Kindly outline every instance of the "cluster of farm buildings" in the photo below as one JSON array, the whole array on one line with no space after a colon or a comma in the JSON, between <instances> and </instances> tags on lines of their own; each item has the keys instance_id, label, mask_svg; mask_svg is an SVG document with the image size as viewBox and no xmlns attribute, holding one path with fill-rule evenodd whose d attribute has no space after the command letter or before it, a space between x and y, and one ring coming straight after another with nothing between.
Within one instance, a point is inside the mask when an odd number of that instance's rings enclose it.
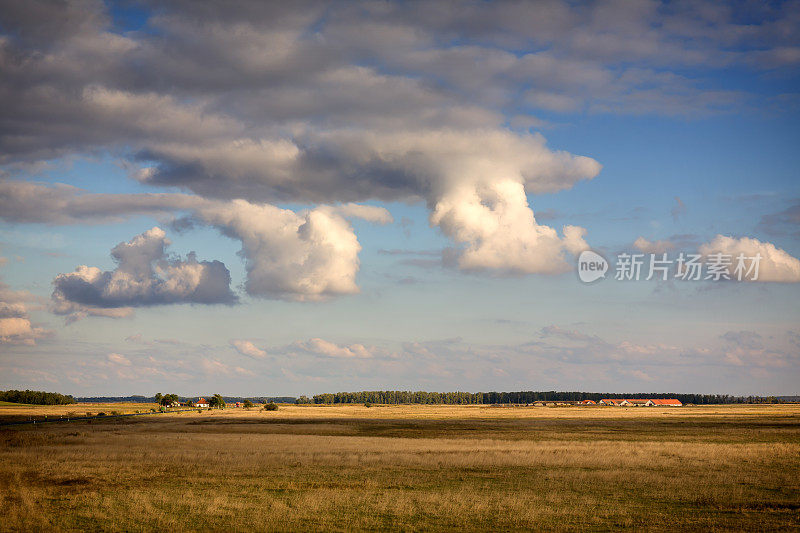
<instances>
[{"instance_id":1,"label":"cluster of farm buildings","mask_svg":"<svg viewBox=\"0 0 800 533\"><path fill-rule=\"evenodd\" d=\"M525 405L542 406L557 406L580 405L599 405L629 407L650 407L654 406L679 407L683 405L678 399L603 399L596 401L588 399L580 401L541 401Z\"/></svg>"},{"instance_id":2,"label":"cluster of farm buildings","mask_svg":"<svg viewBox=\"0 0 800 533\"><path fill-rule=\"evenodd\" d=\"M672 406L677 407L682 406L682 402L676 399L601 399L598 403L591 400L585 400L580 403L582 404L589 405L593 404L617 406L639 406L643 407L660 406Z\"/></svg>"},{"instance_id":3,"label":"cluster of farm buildings","mask_svg":"<svg viewBox=\"0 0 800 533\"><path fill-rule=\"evenodd\" d=\"M583 401L573 402L566 401L562 402L537 402L532 405L600 405L630 407L651 407L656 406L679 407L683 405L678 399L602 399L598 402L588 399ZM193 403L193 407L204 408L209 407L209 401L202 397ZM182 404L176 402L169 407L176 407L189 404ZM238 401L234 406L239 407L242 406Z\"/></svg>"},{"instance_id":4,"label":"cluster of farm buildings","mask_svg":"<svg viewBox=\"0 0 800 533\"><path fill-rule=\"evenodd\" d=\"M208 408L210 405L209 401L202 397L195 401L191 401L184 403L174 402L168 406L170 407L175 407L188 406L200 408ZM230 406L242 407L242 402L236 402Z\"/></svg>"},{"instance_id":5,"label":"cluster of farm buildings","mask_svg":"<svg viewBox=\"0 0 800 533\"><path fill-rule=\"evenodd\" d=\"M201 397L195 401L190 400L186 402L174 401L165 406L173 408L182 407L192 407L205 408L209 407L209 401Z\"/></svg>"}]
</instances>

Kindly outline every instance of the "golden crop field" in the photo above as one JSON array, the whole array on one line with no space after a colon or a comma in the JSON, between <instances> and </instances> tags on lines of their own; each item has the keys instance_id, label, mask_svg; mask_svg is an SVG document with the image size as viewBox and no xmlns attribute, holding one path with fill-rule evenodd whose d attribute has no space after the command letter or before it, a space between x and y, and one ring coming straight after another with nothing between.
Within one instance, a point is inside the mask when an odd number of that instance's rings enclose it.
<instances>
[{"instance_id":1,"label":"golden crop field","mask_svg":"<svg viewBox=\"0 0 800 533\"><path fill-rule=\"evenodd\" d=\"M281 406L278 411L232 409L0 427L0 530L280 530L603 530L624 528L654 530L800 530L800 405L719 406L671 408L431 406L352 406ZM150 410L142 404L45 406L0 406L0 420L48 415L50 419L72 413Z\"/></svg>"}]
</instances>

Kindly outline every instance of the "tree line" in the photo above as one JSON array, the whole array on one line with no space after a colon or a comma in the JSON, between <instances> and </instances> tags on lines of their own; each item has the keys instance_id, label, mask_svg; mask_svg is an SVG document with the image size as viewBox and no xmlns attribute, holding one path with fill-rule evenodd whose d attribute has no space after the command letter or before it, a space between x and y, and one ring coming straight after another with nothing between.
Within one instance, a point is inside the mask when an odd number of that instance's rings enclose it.
<instances>
[{"instance_id":1,"label":"tree line","mask_svg":"<svg viewBox=\"0 0 800 533\"><path fill-rule=\"evenodd\" d=\"M76 401L82 403L113 403L122 402L145 403L160 403L165 395L163 393L160 397L156 395L152 396L135 395L129 396L103 396L77 397ZM227 403L232 403L248 401L252 403L268 403L272 402L283 403L295 403L297 397L291 396L263 396L253 397L223 396L223 400ZM185 403L196 400L200 395L187 397L173 394L181 403Z\"/></svg>"},{"instance_id":2,"label":"tree line","mask_svg":"<svg viewBox=\"0 0 800 533\"><path fill-rule=\"evenodd\" d=\"M75 399L70 395L65 395L51 392L24 390L26 391L14 390L9 390L5 391L0 391L0 401L25 404L46 405L64 405L76 403Z\"/></svg>"},{"instance_id":3,"label":"tree line","mask_svg":"<svg viewBox=\"0 0 800 533\"><path fill-rule=\"evenodd\" d=\"M527 404L539 402L576 402L586 400L598 401L605 398L615 399L624 398L675 398L686 404L728 404L751 403L775 403L781 401L773 397L740 396L709 394L651 393L606 393L538 391L502 392L437 392L415 391L361 391L317 394L310 399L304 396L299 397L296 403L333 404L364 403L389 404L434 404L457 405L482 404Z\"/></svg>"}]
</instances>

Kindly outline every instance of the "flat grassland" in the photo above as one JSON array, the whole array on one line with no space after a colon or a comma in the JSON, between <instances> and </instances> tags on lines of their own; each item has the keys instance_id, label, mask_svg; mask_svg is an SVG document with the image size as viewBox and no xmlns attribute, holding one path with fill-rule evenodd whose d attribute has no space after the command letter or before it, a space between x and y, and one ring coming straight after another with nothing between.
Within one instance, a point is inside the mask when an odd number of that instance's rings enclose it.
<instances>
[{"instance_id":1,"label":"flat grassland","mask_svg":"<svg viewBox=\"0 0 800 533\"><path fill-rule=\"evenodd\" d=\"M800 530L800 405L718 406L670 408L430 406L282 406L276 411L233 409L0 427L0 530L425 530L603 530L624 528L658 530ZM0 419L73 413L148 410L143 404L99 406L91 405L40 407L0 406Z\"/></svg>"}]
</instances>

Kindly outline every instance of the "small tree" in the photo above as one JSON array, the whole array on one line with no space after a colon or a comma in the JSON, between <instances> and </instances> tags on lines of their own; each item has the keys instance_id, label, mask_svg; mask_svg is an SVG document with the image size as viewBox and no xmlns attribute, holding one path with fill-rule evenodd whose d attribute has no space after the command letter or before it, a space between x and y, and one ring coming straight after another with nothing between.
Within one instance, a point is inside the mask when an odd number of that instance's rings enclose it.
<instances>
[{"instance_id":1,"label":"small tree","mask_svg":"<svg viewBox=\"0 0 800 533\"><path fill-rule=\"evenodd\" d=\"M212 398L209 401L209 407L225 408L226 404L223 398L220 394L214 394Z\"/></svg>"},{"instance_id":2,"label":"small tree","mask_svg":"<svg viewBox=\"0 0 800 533\"><path fill-rule=\"evenodd\" d=\"M245 399L243 402L243 406L245 409L249 409L253 407L253 403L249 400Z\"/></svg>"},{"instance_id":3,"label":"small tree","mask_svg":"<svg viewBox=\"0 0 800 533\"><path fill-rule=\"evenodd\" d=\"M272 402L264 405L264 410L270 411L274 411L278 410L278 406L276 403Z\"/></svg>"},{"instance_id":4,"label":"small tree","mask_svg":"<svg viewBox=\"0 0 800 533\"><path fill-rule=\"evenodd\" d=\"M164 406L168 406L174 402L178 402L179 401L179 397L175 394L166 394L161 397L160 404Z\"/></svg>"}]
</instances>

